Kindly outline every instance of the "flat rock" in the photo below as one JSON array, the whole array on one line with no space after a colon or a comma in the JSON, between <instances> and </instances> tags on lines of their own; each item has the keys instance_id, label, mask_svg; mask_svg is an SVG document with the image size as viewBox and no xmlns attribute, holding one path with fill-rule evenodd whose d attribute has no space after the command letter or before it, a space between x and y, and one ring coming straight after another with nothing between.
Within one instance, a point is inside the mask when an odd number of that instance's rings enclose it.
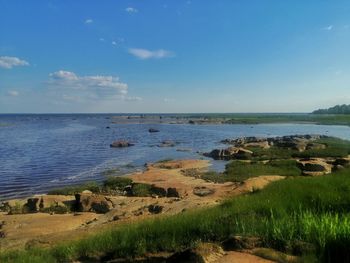
<instances>
[{"instance_id":1,"label":"flat rock","mask_svg":"<svg viewBox=\"0 0 350 263\"><path fill-rule=\"evenodd\" d=\"M326 162L326 160L319 158L312 158L308 159L302 159L297 161L297 166L301 169L303 174L306 175L315 176L329 174L332 172L332 165Z\"/></svg>"}]
</instances>

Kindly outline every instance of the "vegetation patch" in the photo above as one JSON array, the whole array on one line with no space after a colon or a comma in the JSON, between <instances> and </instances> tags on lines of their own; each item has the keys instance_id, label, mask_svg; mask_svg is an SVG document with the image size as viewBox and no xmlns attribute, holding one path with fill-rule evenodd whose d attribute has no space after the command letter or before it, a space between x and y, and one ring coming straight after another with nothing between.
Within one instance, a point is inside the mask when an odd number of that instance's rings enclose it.
<instances>
[{"instance_id":1,"label":"vegetation patch","mask_svg":"<svg viewBox=\"0 0 350 263\"><path fill-rule=\"evenodd\" d=\"M85 190L88 190L94 193L99 193L100 191L101 190L99 185L95 182L87 182L87 183L80 185L75 186L71 186L55 189L51 190L47 193L50 195L73 195L77 193L80 193Z\"/></svg>"},{"instance_id":2,"label":"vegetation patch","mask_svg":"<svg viewBox=\"0 0 350 263\"><path fill-rule=\"evenodd\" d=\"M224 173L208 172L203 174L202 178L206 180L215 182L219 183L228 182L242 182L247 179L253 177L264 175L271 175L292 176L296 176L301 175L301 170L297 166L295 160L278 160L268 161L267 163L254 161L250 162L239 161L235 160L236 161L232 161L226 165L226 169Z\"/></svg>"}]
</instances>

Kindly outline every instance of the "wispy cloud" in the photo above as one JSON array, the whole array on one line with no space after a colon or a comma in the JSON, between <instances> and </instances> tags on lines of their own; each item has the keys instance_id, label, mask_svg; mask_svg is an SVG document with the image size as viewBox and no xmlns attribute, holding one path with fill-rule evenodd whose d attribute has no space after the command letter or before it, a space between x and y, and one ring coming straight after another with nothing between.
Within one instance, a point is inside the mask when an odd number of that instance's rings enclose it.
<instances>
[{"instance_id":1,"label":"wispy cloud","mask_svg":"<svg viewBox=\"0 0 350 263\"><path fill-rule=\"evenodd\" d=\"M125 97L124 100L127 101L140 101L144 100L140 97L134 96L136 97Z\"/></svg>"},{"instance_id":2,"label":"wispy cloud","mask_svg":"<svg viewBox=\"0 0 350 263\"><path fill-rule=\"evenodd\" d=\"M16 57L2 56L0 58L0 68L10 69L16 66L29 66L29 63L27 61L23 60L20 59Z\"/></svg>"},{"instance_id":3,"label":"wispy cloud","mask_svg":"<svg viewBox=\"0 0 350 263\"><path fill-rule=\"evenodd\" d=\"M100 75L80 76L73 72L62 70L51 73L50 76L49 84L51 88L56 94L61 94L62 99L69 101L79 101L113 99L124 99L128 92L128 85L120 81L118 77Z\"/></svg>"},{"instance_id":4,"label":"wispy cloud","mask_svg":"<svg viewBox=\"0 0 350 263\"><path fill-rule=\"evenodd\" d=\"M94 22L93 19L90 18L85 20L85 24L92 24Z\"/></svg>"},{"instance_id":5,"label":"wispy cloud","mask_svg":"<svg viewBox=\"0 0 350 263\"><path fill-rule=\"evenodd\" d=\"M11 90L7 92L8 95L14 97L19 96L19 92L15 90Z\"/></svg>"},{"instance_id":6,"label":"wispy cloud","mask_svg":"<svg viewBox=\"0 0 350 263\"><path fill-rule=\"evenodd\" d=\"M333 29L333 25L329 25L327 26L322 28L323 30L330 31Z\"/></svg>"},{"instance_id":7,"label":"wispy cloud","mask_svg":"<svg viewBox=\"0 0 350 263\"><path fill-rule=\"evenodd\" d=\"M138 58L141 59L145 60L146 59L158 59L162 58L173 57L175 54L173 52L161 49L157 50L151 50L135 48L130 48L128 51L129 53Z\"/></svg>"},{"instance_id":8,"label":"wispy cloud","mask_svg":"<svg viewBox=\"0 0 350 263\"><path fill-rule=\"evenodd\" d=\"M125 10L126 12L131 13L137 13L138 11L139 10L133 7L127 7Z\"/></svg>"}]
</instances>

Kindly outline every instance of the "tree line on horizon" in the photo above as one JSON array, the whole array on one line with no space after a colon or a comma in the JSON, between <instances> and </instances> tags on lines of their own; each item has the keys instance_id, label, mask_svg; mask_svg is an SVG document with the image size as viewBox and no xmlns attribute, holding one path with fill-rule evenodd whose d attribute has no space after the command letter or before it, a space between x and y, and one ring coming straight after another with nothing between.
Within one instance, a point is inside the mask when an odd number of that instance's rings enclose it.
<instances>
[{"instance_id":1,"label":"tree line on horizon","mask_svg":"<svg viewBox=\"0 0 350 263\"><path fill-rule=\"evenodd\" d=\"M312 112L314 114L350 114L350 104L348 105L344 104L342 105L338 105L331 107L327 109L319 109Z\"/></svg>"}]
</instances>

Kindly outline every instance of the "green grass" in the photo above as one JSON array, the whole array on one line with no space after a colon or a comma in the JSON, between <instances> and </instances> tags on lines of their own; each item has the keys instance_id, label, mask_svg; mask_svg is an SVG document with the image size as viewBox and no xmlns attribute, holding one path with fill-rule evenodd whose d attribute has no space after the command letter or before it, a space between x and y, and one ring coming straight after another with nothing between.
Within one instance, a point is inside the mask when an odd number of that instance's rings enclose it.
<instances>
[{"instance_id":1,"label":"green grass","mask_svg":"<svg viewBox=\"0 0 350 263\"><path fill-rule=\"evenodd\" d=\"M226 165L226 169L224 173L209 172L202 175L202 178L206 180L221 183L230 181L231 182L241 182L249 178L258 176L263 175L271 175L292 176L296 176L301 175L301 171L296 165L296 160L274 160L265 164L261 162L252 162L232 161Z\"/></svg>"},{"instance_id":2,"label":"green grass","mask_svg":"<svg viewBox=\"0 0 350 263\"><path fill-rule=\"evenodd\" d=\"M122 226L98 234L83 240L62 244L48 250L42 249L30 249L25 251L6 253L0 256L0 262L65 262L75 259L97 258L107 255L111 258L139 256L149 252L170 251L176 251L193 246L200 241L209 241L220 242L232 235L245 235L260 236L263 240L265 246L275 248L285 252L298 254L313 253L317 261L332 262L347 262L342 260L350 255L348 248L350 244L350 170L345 170L332 175L313 178L292 178L273 183L263 190L253 194L238 197L228 201L217 207L187 212L178 215L159 218ZM305 249L305 242L315 248L310 250Z\"/></svg>"},{"instance_id":3,"label":"green grass","mask_svg":"<svg viewBox=\"0 0 350 263\"><path fill-rule=\"evenodd\" d=\"M133 181L129 178L125 177L117 177L109 176L103 183L103 190L108 192L110 190L123 190L126 186L131 185Z\"/></svg>"}]
</instances>

